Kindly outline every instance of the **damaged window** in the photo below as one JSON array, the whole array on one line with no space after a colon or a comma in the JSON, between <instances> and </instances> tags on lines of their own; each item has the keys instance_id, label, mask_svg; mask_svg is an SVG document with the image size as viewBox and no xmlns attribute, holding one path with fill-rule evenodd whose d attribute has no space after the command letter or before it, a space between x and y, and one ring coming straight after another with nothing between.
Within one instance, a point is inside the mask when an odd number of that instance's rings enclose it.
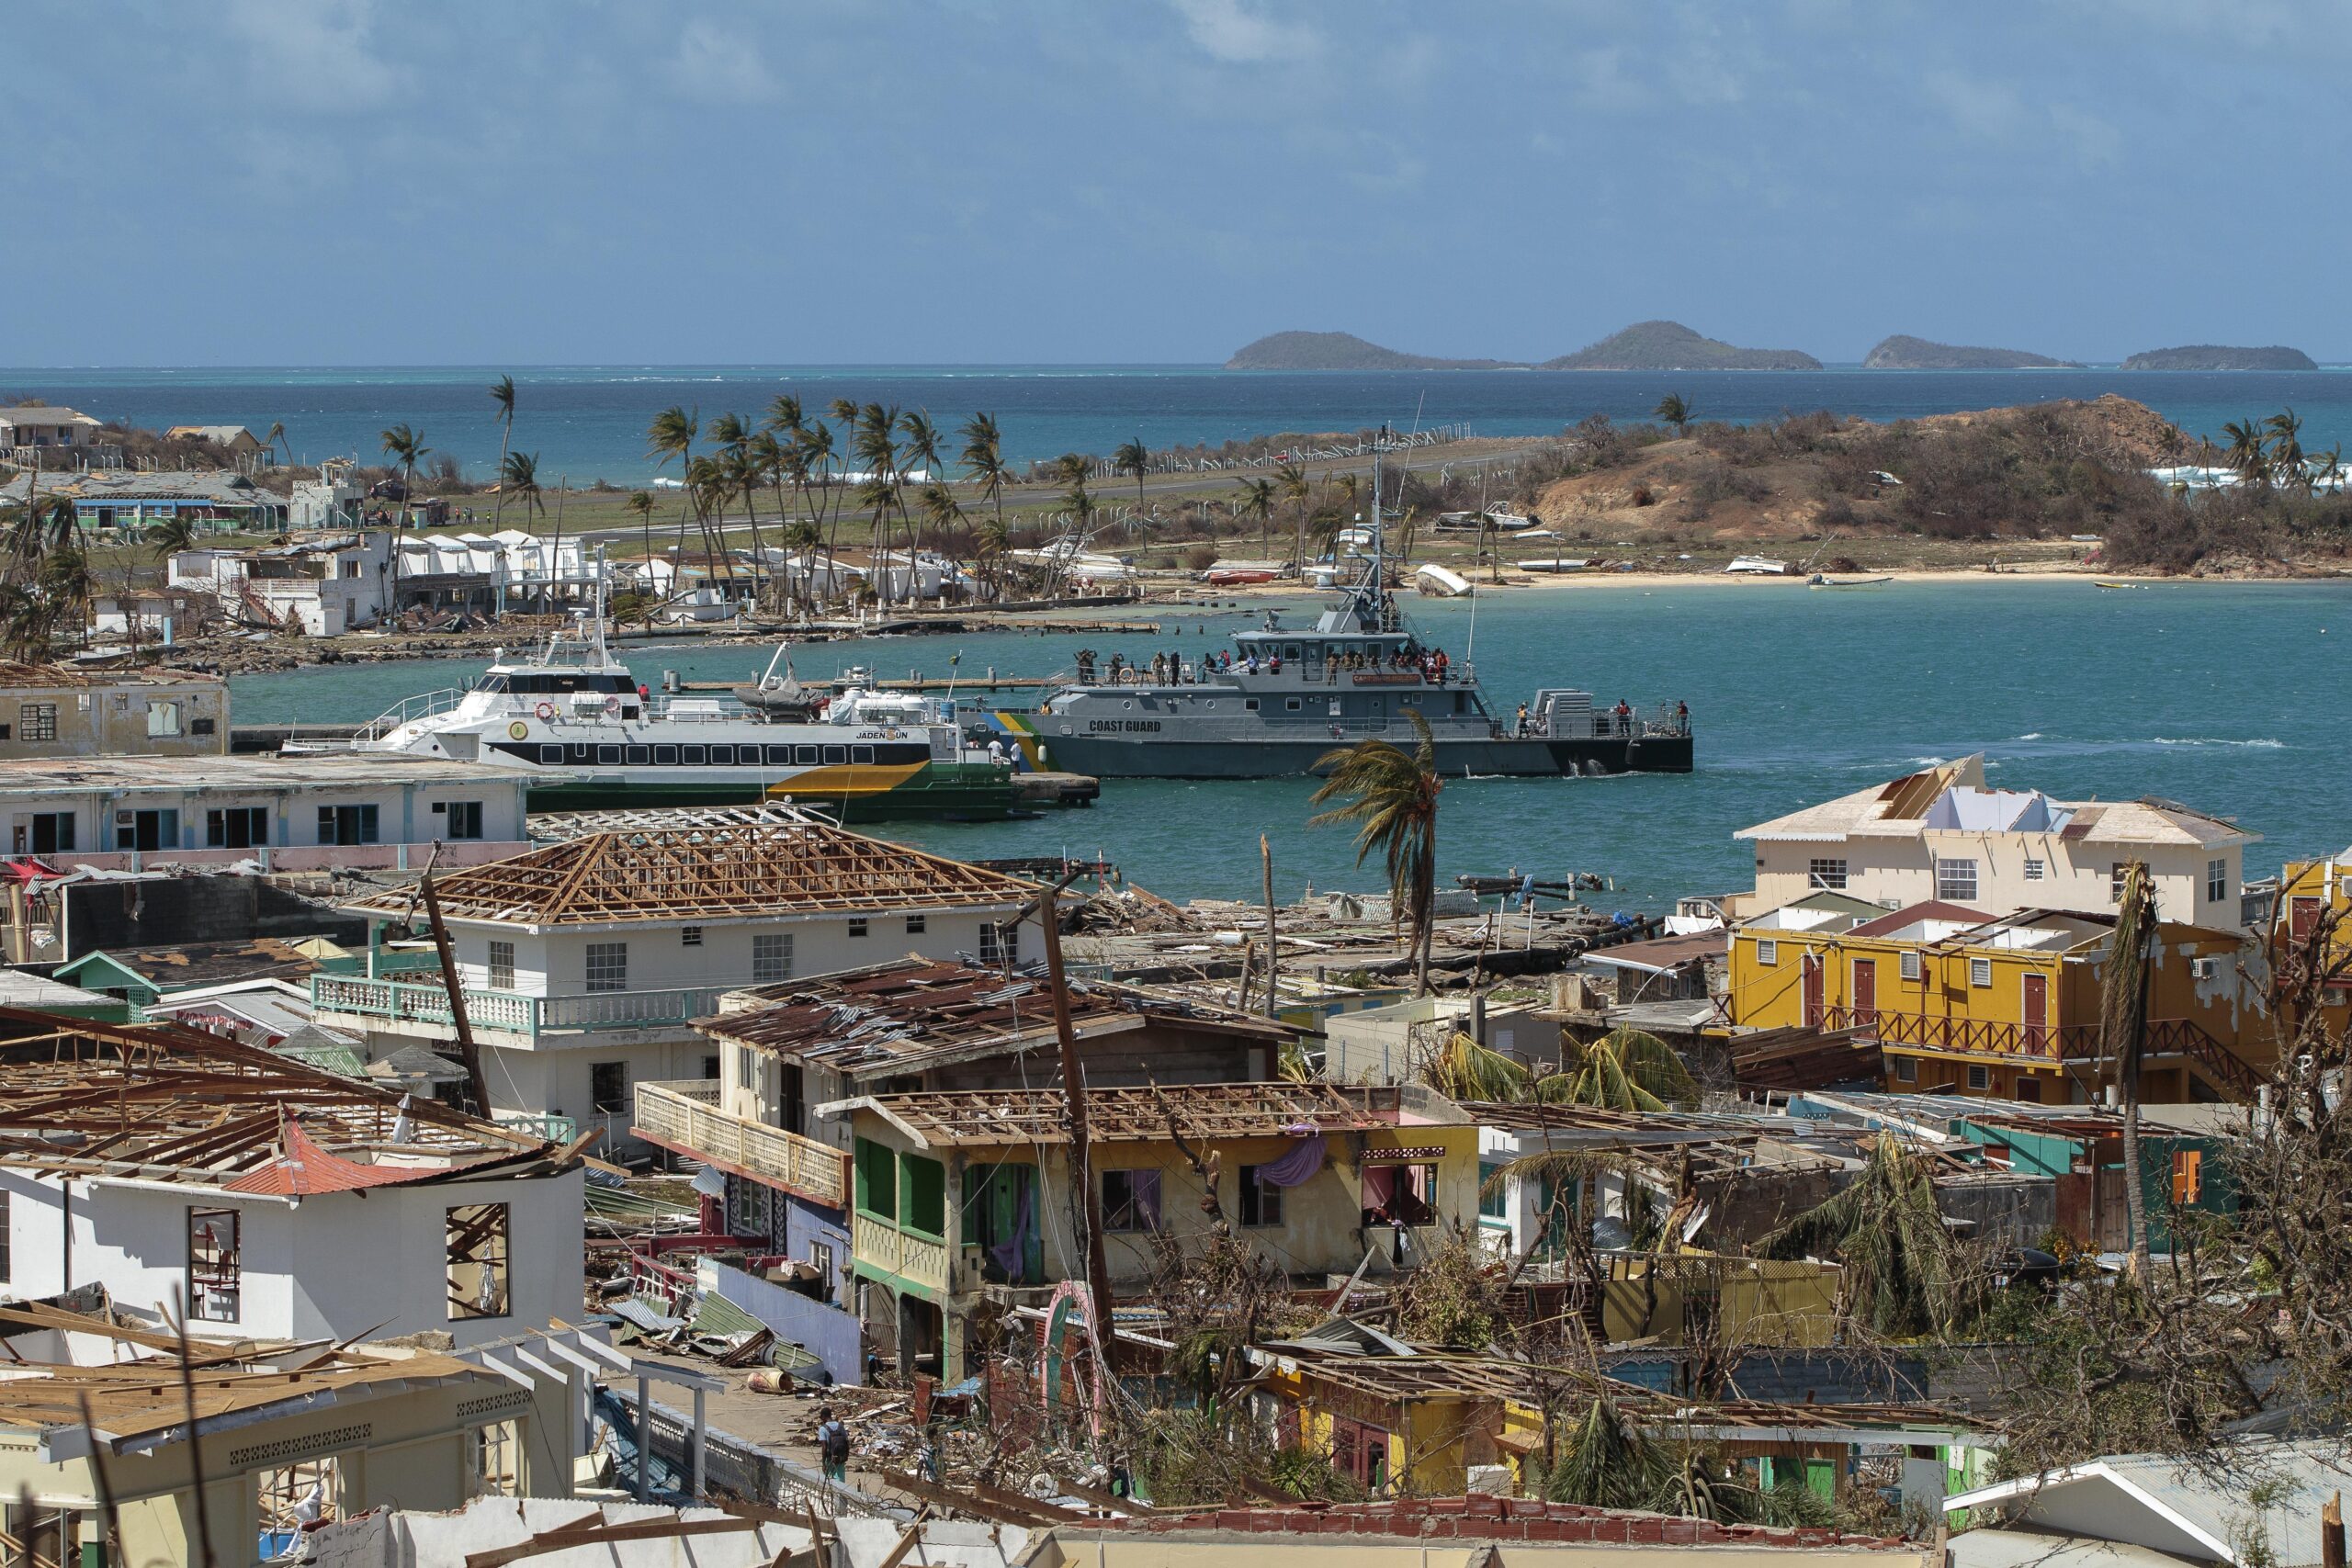
<instances>
[{"instance_id":1,"label":"damaged window","mask_svg":"<svg viewBox=\"0 0 2352 1568\"><path fill-rule=\"evenodd\" d=\"M457 1206L447 1211L447 1269L449 1317L453 1320L503 1316L510 1311L508 1286L510 1209L505 1203Z\"/></svg>"},{"instance_id":2,"label":"damaged window","mask_svg":"<svg viewBox=\"0 0 2352 1568\"><path fill-rule=\"evenodd\" d=\"M899 1218L901 1228L937 1239L944 1236L945 1202L944 1166L938 1160L918 1156L902 1156L901 1207Z\"/></svg>"},{"instance_id":3,"label":"damaged window","mask_svg":"<svg viewBox=\"0 0 2352 1568\"><path fill-rule=\"evenodd\" d=\"M1151 1232L1159 1229L1161 1211L1161 1173L1157 1170L1106 1170L1102 1177L1102 1208L1105 1233Z\"/></svg>"},{"instance_id":4,"label":"damaged window","mask_svg":"<svg viewBox=\"0 0 2352 1568\"><path fill-rule=\"evenodd\" d=\"M288 1556L305 1531L322 1522L331 1522L340 1517L336 1506L339 1490L337 1462L334 1455L262 1472L258 1478L258 1511L266 1557Z\"/></svg>"},{"instance_id":5,"label":"damaged window","mask_svg":"<svg viewBox=\"0 0 2352 1568\"><path fill-rule=\"evenodd\" d=\"M488 1424L475 1430L473 1495L519 1496L518 1460L520 1448L518 1424L512 1420Z\"/></svg>"},{"instance_id":6,"label":"damaged window","mask_svg":"<svg viewBox=\"0 0 2352 1568\"><path fill-rule=\"evenodd\" d=\"M196 1321L235 1322L241 1315L242 1279L239 1212L232 1209L191 1208L188 1213L187 1315Z\"/></svg>"}]
</instances>

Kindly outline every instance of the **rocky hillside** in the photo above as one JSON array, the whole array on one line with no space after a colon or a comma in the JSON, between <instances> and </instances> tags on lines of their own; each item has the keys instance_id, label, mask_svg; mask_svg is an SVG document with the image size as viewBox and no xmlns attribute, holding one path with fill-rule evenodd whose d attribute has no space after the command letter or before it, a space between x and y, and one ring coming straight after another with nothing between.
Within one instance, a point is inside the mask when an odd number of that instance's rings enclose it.
<instances>
[{"instance_id":1,"label":"rocky hillside","mask_svg":"<svg viewBox=\"0 0 2352 1568\"><path fill-rule=\"evenodd\" d=\"M2303 352L2286 346L2246 347L2199 344L2148 351L2132 355L2121 363L2122 370L2268 371L2316 370L2318 365Z\"/></svg>"},{"instance_id":2,"label":"rocky hillside","mask_svg":"<svg viewBox=\"0 0 2352 1568\"><path fill-rule=\"evenodd\" d=\"M1821 370L1821 362L1800 351L1744 348L1709 338L1670 320L1638 322L1583 349L1543 363L1540 369L1676 370L1717 369Z\"/></svg>"},{"instance_id":3,"label":"rocky hillside","mask_svg":"<svg viewBox=\"0 0 2352 1568\"><path fill-rule=\"evenodd\" d=\"M2080 368L2079 364L2018 350L1944 344L1908 335L1895 334L1883 340L1871 349L1861 364L1864 369L1943 370L1970 369Z\"/></svg>"},{"instance_id":4,"label":"rocky hillside","mask_svg":"<svg viewBox=\"0 0 2352 1568\"><path fill-rule=\"evenodd\" d=\"M1489 359L1452 359L1414 355L1389 349L1346 333L1290 331L1266 335L1237 351L1223 367L1229 370L1331 370L1352 371L1481 369L1508 367L1506 362Z\"/></svg>"}]
</instances>

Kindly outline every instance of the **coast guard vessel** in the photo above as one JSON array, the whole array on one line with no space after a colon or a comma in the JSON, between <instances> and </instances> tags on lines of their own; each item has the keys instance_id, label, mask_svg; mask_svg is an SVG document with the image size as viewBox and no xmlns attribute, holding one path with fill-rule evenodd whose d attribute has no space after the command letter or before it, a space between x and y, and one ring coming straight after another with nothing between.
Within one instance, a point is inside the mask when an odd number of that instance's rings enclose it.
<instances>
[{"instance_id":1,"label":"coast guard vessel","mask_svg":"<svg viewBox=\"0 0 2352 1568\"><path fill-rule=\"evenodd\" d=\"M606 648L602 616L596 615L574 634L557 632L537 654L498 658L473 685L413 697L364 728L347 749L436 757L524 772L531 777L526 801L532 812L794 801L862 821L896 818L991 818L1023 809L1010 768L986 760L967 761L953 708L913 694L874 690L854 674L833 689L804 687L792 678L779 650L762 678L725 695L685 697L649 692ZM288 743L288 750L325 749L322 743Z\"/></svg>"},{"instance_id":2,"label":"coast guard vessel","mask_svg":"<svg viewBox=\"0 0 2352 1568\"><path fill-rule=\"evenodd\" d=\"M1589 691L1553 686L1533 692L1524 712L1495 713L1471 668L1426 645L1403 623L1385 579L1375 467L1370 542L1357 575L1309 628L1285 627L1273 611L1260 627L1236 635L1229 657L1100 671L1083 660L1075 679L1050 689L1035 712L999 711L989 716L992 732L1019 747L1031 763L1106 778L1250 778L1313 773L1331 751L1376 736L1410 750L1418 740L1409 715L1418 712L1430 725L1442 773L1523 776L1690 772L1694 744L1686 709L1679 702L1647 712L1596 707Z\"/></svg>"}]
</instances>

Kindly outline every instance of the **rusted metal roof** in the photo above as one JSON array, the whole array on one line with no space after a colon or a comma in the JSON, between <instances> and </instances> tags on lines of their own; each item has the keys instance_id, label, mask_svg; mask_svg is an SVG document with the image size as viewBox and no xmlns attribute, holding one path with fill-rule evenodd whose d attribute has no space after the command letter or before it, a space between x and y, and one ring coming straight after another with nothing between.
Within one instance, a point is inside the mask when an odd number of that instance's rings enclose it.
<instances>
[{"instance_id":1,"label":"rusted metal roof","mask_svg":"<svg viewBox=\"0 0 2352 1568\"><path fill-rule=\"evenodd\" d=\"M1323 1084L1261 1083L1096 1089L1086 1096L1091 1141L1157 1141L1177 1136L1203 1143L1281 1135L1395 1130L1405 1119L1402 1093L1395 1087L1339 1087ZM872 1111L925 1146L1020 1146L1066 1144L1069 1138L1068 1098L1060 1089L995 1089L857 1097L820 1111Z\"/></svg>"}]
</instances>

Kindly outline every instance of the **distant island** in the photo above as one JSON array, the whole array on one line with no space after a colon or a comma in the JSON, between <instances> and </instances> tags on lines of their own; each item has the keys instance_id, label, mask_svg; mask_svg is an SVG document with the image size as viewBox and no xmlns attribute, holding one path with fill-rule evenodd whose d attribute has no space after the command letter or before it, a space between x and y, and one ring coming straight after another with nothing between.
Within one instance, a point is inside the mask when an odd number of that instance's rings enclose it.
<instances>
[{"instance_id":1,"label":"distant island","mask_svg":"<svg viewBox=\"0 0 2352 1568\"><path fill-rule=\"evenodd\" d=\"M2138 353L2124 360L2120 367L2125 370L2273 371L2315 370L2319 366L2303 352L2285 346L2244 347L2199 344Z\"/></svg>"},{"instance_id":2,"label":"distant island","mask_svg":"<svg viewBox=\"0 0 2352 1568\"><path fill-rule=\"evenodd\" d=\"M1948 370L1967 369L2082 368L2080 364L2018 350L1945 344L1898 333L1883 339L1871 350L1862 363L1865 369Z\"/></svg>"},{"instance_id":3,"label":"distant island","mask_svg":"<svg viewBox=\"0 0 2352 1568\"><path fill-rule=\"evenodd\" d=\"M1664 320L1639 322L1581 350L1541 363L1540 369L1680 370L1714 369L1774 370L1818 370L1824 367L1816 358L1799 351L1743 348L1706 337L1679 323Z\"/></svg>"},{"instance_id":4,"label":"distant island","mask_svg":"<svg viewBox=\"0 0 2352 1568\"><path fill-rule=\"evenodd\" d=\"M1263 336L1236 352L1224 367L1229 370L1438 370L1516 368L1510 363L1493 359L1456 359L1419 355L1385 348L1347 333L1288 331Z\"/></svg>"},{"instance_id":5,"label":"distant island","mask_svg":"<svg viewBox=\"0 0 2352 1568\"><path fill-rule=\"evenodd\" d=\"M1267 335L1237 351L1225 365L1228 370L1325 370L1596 369L1626 370L1744 369L1822 369L1819 360L1798 351L1747 349L1705 337L1675 321L1656 321L1637 323L1577 352L1532 365L1515 361L1433 357L1388 349L1347 333L1288 331Z\"/></svg>"}]
</instances>

